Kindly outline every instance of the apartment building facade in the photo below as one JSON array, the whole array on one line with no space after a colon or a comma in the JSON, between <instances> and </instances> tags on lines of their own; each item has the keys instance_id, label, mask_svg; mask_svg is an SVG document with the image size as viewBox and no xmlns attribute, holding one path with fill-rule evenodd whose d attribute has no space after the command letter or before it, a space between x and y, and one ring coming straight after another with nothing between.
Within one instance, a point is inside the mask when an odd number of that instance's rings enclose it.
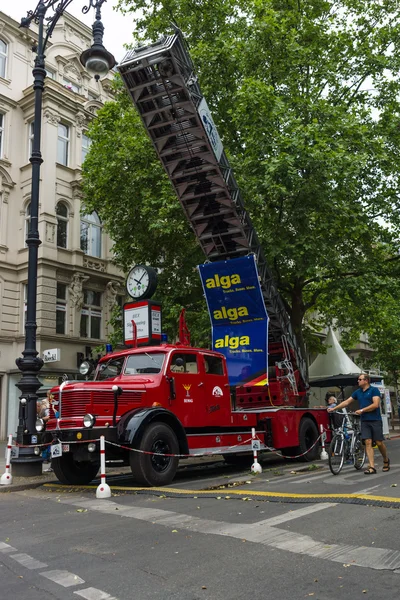
<instances>
[{"instance_id":1,"label":"apartment building facade","mask_svg":"<svg viewBox=\"0 0 400 600\"><path fill-rule=\"evenodd\" d=\"M97 346L106 342L110 332L108 322L115 304L122 301L124 276L112 262L112 240L104 233L98 214L82 214L81 167L91 144L86 131L90 121L105 101L112 99L110 85L112 74L97 82L85 71L79 60L80 53L92 44L91 29L66 12L56 26L46 52L46 77L43 99L41 151L43 159L41 170L39 214L39 231L41 242L39 248L37 286L37 351L46 361L39 375L44 389L52 387L64 373L73 378L77 374L79 360L89 355ZM19 390L16 386L21 377L15 363L24 348L24 334L28 265L28 252L26 241L30 215L31 171L30 158L33 134L34 100L32 68L35 56L31 49L37 38L34 25L31 30L20 29L17 22L0 11L0 439L16 431Z\"/></svg>"}]
</instances>

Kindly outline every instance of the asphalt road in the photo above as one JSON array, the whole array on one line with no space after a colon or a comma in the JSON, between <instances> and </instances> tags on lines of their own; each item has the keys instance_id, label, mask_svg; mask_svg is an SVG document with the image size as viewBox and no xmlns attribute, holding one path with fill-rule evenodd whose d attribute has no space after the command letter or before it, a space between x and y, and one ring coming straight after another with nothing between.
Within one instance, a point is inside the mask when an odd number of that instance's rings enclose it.
<instances>
[{"instance_id":1,"label":"asphalt road","mask_svg":"<svg viewBox=\"0 0 400 600\"><path fill-rule=\"evenodd\" d=\"M127 477L108 481L117 484L110 499L95 500L95 489L81 489L58 486L0 494L0 580L1 598L18 598L24 600L76 599L99 600L200 600L295 600L305 598L327 600L367 598L397 600L400 580L400 502L395 509L374 505L372 499L382 497L400 499L400 438L388 442L392 465L390 473L381 473L381 459L377 459L378 475L367 476L348 465L339 476L333 477L323 462L310 469L301 463L266 462L262 475L253 478L247 471L224 469L219 462L189 469L183 468L173 485L179 496L170 498L170 491L138 493L129 489L134 483ZM290 494L279 502L258 493ZM309 500L302 498L302 494L325 494L327 499ZM347 504L327 496L341 493ZM352 503L360 494L365 498L361 503Z\"/></svg>"}]
</instances>

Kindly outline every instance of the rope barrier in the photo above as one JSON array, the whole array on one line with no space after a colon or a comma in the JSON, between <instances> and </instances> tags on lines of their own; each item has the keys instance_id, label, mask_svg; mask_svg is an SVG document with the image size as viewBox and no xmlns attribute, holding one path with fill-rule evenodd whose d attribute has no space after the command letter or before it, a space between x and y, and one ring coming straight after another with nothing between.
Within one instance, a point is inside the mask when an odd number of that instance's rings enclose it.
<instances>
[{"instance_id":1,"label":"rope barrier","mask_svg":"<svg viewBox=\"0 0 400 600\"><path fill-rule=\"evenodd\" d=\"M187 454L173 454L147 451L105 440L105 444L120 448L131 452L135 452L148 455L180 458L184 458L214 456L219 453L214 451L210 452L203 452ZM311 451L320 440L324 438L325 431L324 429L309 449L300 454L287 456L277 449L269 446L265 446L260 450L266 450L279 456L286 459L292 459L301 458ZM254 431L255 435L237 444L228 447L223 453L226 453L256 440L258 440L261 444L263 443L260 437ZM63 441L57 440L62 444L84 444L101 442L102 435L100 438L85 440L77 440ZM23 448L33 448L37 447L42 448L52 445L55 440L47 443L25 445L16 443L14 447ZM253 458L257 459L257 451L253 451Z\"/></svg>"},{"instance_id":2,"label":"rope barrier","mask_svg":"<svg viewBox=\"0 0 400 600\"><path fill-rule=\"evenodd\" d=\"M213 456L217 454L216 452L209 452L189 454L173 454L154 452L142 450L122 445L106 440L105 439L106 444L121 448L130 451L148 455L169 457L182 458L200 457L209 456ZM232 450L250 442L251 442L252 438L250 438L240 443L229 447L224 451L226 452Z\"/></svg>"}]
</instances>

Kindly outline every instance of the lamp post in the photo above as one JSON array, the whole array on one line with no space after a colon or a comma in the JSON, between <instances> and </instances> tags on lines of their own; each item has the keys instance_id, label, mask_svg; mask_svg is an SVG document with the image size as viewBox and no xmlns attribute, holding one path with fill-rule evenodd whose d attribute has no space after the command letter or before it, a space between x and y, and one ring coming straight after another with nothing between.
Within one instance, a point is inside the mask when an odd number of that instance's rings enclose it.
<instances>
[{"instance_id":1,"label":"lamp post","mask_svg":"<svg viewBox=\"0 0 400 600\"><path fill-rule=\"evenodd\" d=\"M15 361L22 375L21 380L16 384L21 392L19 408L19 418L17 432L17 441L20 446L33 444L32 436L36 435L36 410L37 392L41 385L37 375L44 364L36 349L36 329L38 248L41 243L38 228L40 173L40 166L43 161L41 151L42 98L46 74L45 65L45 53L47 44L59 19L73 0L39 0L34 11L29 11L26 17L21 20L20 27L29 28L32 22L38 24L38 41L33 50L36 54L33 71L34 109L33 141L31 158L32 172L30 216L28 235L26 242L28 249L27 305L25 331L25 346L21 357ZM117 64L114 58L104 47L102 43L104 28L101 22L101 7L106 0L83 0L87 3L81 10L85 15L91 8L95 9L95 22L92 27L94 42L91 48L83 52L80 58L81 64L98 80ZM33 449L21 447L19 457L13 460L14 474L24 476L35 475L41 472L42 459L33 453Z\"/></svg>"}]
</instances>

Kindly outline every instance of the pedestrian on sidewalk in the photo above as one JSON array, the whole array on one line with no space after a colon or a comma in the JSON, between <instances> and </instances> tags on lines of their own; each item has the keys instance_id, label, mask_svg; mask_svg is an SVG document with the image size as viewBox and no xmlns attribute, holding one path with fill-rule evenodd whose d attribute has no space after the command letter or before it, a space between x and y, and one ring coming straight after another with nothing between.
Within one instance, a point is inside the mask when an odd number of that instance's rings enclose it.
<instances>
[{"instance_id":1,"label":"pedestrian on sidewalk","mask_svg":"<svg viewBox=\"0 0 400 600\"><path fill-rule=\"evenodd\" d=\"M50 406L49 397L37 401L37 417L43 420L45 424L50 418ZM51 463L51 456L50 446L46 446L42 451L41 455L45 463ZM51 464L45 471L48 472L52 472Z\"/></svg>"},{"instance_id":2,"label":"pedestrian on sidewalk","mask_svg":"<svg viewBox=\"0 0 400 600\"><path fill-rule=\"evenodd\" d=\"M361 435L366 447L366 451L369 463L368 467L363 473L367 475L376 474L373 446L376 444L383 458L383 471L387 473L390 469L390 459L388 458L386 446L384 443L382 420L380 409L380 394L379 389L370 385L370 378L368 374L361 373L358 378L358 389L354 391L350 397L336 406L328 407L328 412L333 412L342 408L346 407L355 400L358 400L360 408L354 412L361 417Z\"/></svg>"}]
</instances>

